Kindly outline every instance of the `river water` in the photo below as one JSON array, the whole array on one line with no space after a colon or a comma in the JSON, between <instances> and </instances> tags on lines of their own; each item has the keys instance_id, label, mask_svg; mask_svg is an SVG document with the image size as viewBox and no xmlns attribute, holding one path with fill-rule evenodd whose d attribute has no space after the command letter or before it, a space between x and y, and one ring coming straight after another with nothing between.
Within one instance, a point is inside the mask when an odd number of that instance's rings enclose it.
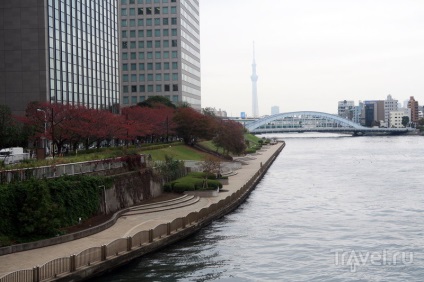
<instances>
[{"instance_id":1,"label":"river water","mask_svg":"<svg viewBox=\"0 0 424 282\"><path fill-rule=\"evenodd\" d=\"M331 134L306 134L281 135L287 143L285 148L245 203L232 213L215 222L189 238L163 250L140 259L114 272L101 277L96 281L412 281L424 281L424 137L411 136L363 137L349 137Z\"/></svg>"}]
</instances>

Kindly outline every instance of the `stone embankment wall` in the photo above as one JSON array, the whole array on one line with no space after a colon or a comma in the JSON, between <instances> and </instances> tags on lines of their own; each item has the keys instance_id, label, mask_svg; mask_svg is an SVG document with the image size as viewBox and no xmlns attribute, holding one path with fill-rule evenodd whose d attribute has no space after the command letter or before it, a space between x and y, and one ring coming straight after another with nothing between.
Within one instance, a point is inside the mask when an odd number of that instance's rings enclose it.
<instances>
[{"instance_id":1,"label":"stone embankment wall","mask_svg":"<svg viewBox=\"0 0 424 282\"><path fill-rule=\"evenodd\" d=\"M109 220L97 226L85 230L56 237L27 243L13 245L0 248L0 256L3 255L59 244L82 238L102 231L114 225L121 214L126 212L128 207L141 203L141 201L156 197L162 193L162 184L153 180L151 173L143 171L131 171L112 176L114 179L114 185L110 188L104 190L106 197L101 199L100 209L99 213L104 213L105 208L108 214L116 212Z\"/></svg>"}]
</instances>

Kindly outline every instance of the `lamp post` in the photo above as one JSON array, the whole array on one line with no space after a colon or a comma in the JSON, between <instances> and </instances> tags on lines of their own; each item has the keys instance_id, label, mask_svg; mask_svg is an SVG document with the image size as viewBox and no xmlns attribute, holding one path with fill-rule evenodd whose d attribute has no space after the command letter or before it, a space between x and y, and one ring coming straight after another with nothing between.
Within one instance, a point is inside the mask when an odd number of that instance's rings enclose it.
<instances>
[{"instance_id":1,"label":"lamp post","mask_svg":"<svg viewBox=\"0 0 424 282\"><path fill-rule=\"evenodd\" d=\"M45 113L44 114L44 139L43 137L44 141L43 144L45 156L47 155L47 150L46 152L47 148L46 144L47 140L46 138L47 130L47 118L46 111L42 109L37 109L37 111Z\"/></svg>"}]
</instances>

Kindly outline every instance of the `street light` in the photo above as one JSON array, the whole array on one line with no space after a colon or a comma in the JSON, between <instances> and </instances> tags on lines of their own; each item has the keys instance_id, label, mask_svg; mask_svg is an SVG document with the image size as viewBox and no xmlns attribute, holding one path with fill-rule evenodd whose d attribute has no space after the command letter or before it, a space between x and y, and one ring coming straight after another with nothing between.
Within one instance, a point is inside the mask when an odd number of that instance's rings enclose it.
<instances>
[{"instance_id":1,"label":"street light","mask_svg":"<svg viewBox=\"0 0 424 282\"><path fill-rule=\"evenodd\" d=\"M47 137L47 118L46 111L42 109L37 109L37 111L45 113L44 114L44 139L43 137L44 141L43 144L45 155L46 157L47 153L47 140L46 135Z\"/></svg>"}]
</instances>

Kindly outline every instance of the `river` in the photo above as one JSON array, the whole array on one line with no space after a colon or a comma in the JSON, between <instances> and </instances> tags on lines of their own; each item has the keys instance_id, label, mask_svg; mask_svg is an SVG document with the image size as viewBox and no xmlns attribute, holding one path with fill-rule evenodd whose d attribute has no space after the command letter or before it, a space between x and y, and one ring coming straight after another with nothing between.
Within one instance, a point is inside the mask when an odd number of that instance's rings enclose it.
<instances>
[{"instance_id":1,"label":"river","mask_svg":"<svg viewBox=\"0 0 424 282\"><path fill-rule=\"evenodd\" d=\"M189 238L163 250L139 259L113 272L96 279L98 281L415 281L424 281L424 137L412 136L350 137L332 134L305 134L280 135L286 142L286 146L262 180L246 201L237 210L215 222Z\"/></svg>"}]
</instances>

